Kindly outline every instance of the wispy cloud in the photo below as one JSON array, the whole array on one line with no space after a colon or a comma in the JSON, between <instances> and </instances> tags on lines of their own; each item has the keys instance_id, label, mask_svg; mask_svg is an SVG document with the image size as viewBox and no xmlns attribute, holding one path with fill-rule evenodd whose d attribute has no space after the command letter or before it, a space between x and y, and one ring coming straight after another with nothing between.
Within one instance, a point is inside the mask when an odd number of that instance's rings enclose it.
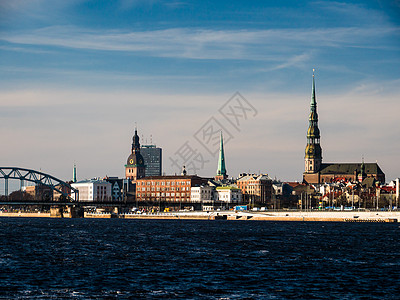
<instances>
[{"instance_id":1,"label":"wispy cloud","mask_svg":"<svg viewBox=\"0 0 400 300\"><path fill-rule=\"evenodd\" d=\"M0 39L9 43L30 45L64 47L68 48L107 51L118 51L142 53L144 55L160 57L172 57L194 59L228 59L269 60L270 56L275 54L298 53L294 60L304 58L302 52L306 49L325 47L353 47L384 48L385 44L376 45L376 39L387 36L399 36L400 29L395 27L377 28L339 28L317 29L282 29L260 30L214 30L179 28L149 31L126 32L118 30L112 31L106 31L84 30L76 27L66 26L54 26L23 33L3 34ZM286 61L289 65L294 62Z\"/></svg>"}]
</instances>

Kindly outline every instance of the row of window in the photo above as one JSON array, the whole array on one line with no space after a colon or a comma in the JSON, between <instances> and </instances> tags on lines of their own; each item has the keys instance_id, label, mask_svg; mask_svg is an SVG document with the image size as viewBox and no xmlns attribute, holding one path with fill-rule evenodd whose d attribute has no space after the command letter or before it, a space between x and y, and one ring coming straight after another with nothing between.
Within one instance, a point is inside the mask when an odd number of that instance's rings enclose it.
<instances>
[{"instance_id":1,"label":"row of window","mask_svg":"<svg viewBox=\"0 0 400 300\"><path fill-rule=\"evenodd\" d=\"M190 181L139 181L138 180L137 185L141 186L140 185L144 186L145 185L154 185L159 186L157 185L165 186L183 185L190 185Z\"/></svg>"},{"instance_id":2,"label":"row of window","mask_svg":"<svg viewBox=\"0 0 400 300\"><path fill-rule=\"evenodd\" d=\"M159 188L161 187L154 188L156 187L151 187L151 190L150 187L143 187L142 186L141 191L171 191L181 191L179 190L186 191L190 191L190 187L170 187L170 188L168 187L164 188L166 187ZM140 192L140 187L138 189Z\"/></svg>"},{"instance_id":3,"label":"row of window","mask_svg":"<svg viewBox=\"0 0 400 300\"><path fill-rule=\"evenodd\" d=\"M190 193L176 193L172 192L174 193L138 193L137 196L140 197L147 197L145 196L151 197L149 196L153 197L157 196L158 197L190 197Z\"/></svg>"}]
</instances>

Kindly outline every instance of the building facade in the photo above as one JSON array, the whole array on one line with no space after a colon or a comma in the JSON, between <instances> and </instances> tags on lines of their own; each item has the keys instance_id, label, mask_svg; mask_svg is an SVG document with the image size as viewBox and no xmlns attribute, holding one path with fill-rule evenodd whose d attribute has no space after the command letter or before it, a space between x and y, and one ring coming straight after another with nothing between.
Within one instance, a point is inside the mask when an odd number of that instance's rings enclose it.
<instances>
[{"instance_id":1,"label":"building facade","mask_svg":"<svg viewBox=\"0 0 400 300\"><path fill-rule=\"evenodd\" d=\"M320 145L320 131L318 127L318 120L314 73L313 72L312 83L312 93L310 105L309 125L307 132L307 143L305 151L305 170L303 174L303 182L310 184L317 184L335 181L336 178L343 178L350 181L355 181L362 182L365 178L370 177L374 178L382 183L385 183L385 175L377 163L322 163L322 149Z\"/></svg>"},{"instance_id":2,"label":"building facade","mask_svg":"<svg viewBox=\"0 0 400 300\"><path fill-rule=\"evenodd\" d=\"M196 186L191 188L191 202L194 203L212 204L215 199L215 187L214 187L207 185L203 185L199 186Z\"/></svg>"},{"instance_id":3,"label":"building facade","mask_svg":"<svg viewBox=\"0 0 400 300\"><path fill-rule=\"evenodd\" d=\"M222 204L232 205L241 204L242 202L242 192L239 188L232 186L221 186L216 188L216 201Z\"/></svg>"},{"instance_id":4,"label":"building facade","mask_svg":"<svg viewBox=\"0 0 400 300\"><path fill-rule=\"evenodd\" d=\"M197 186L204 185L207 183L208 179L193 175L172 175L170 176L151 176L142 178L136 180L136 202L142 202L155 203L159 202L176 204L181 203L191 203L191 188Z\"/></svg>"},{"instance_id":5,"label":"building facade","mask_svg":"<svg viewBox=\"0 0 400 300\"><path fill-rule=\"evenodd\" d=\"M53 197L53 190L48 186L41 184L35 184L37 185L27 186L23 187L22 190L31 196L33 200L37 200L46 201L57 198Z\"/></svg>"},{"instance_id":6,"label":"building facade","mask_svg":"<svg viewBox=\"0 0 400 300\"><path fill-rule=\"evenodd\" d=\"M118 177L107 177L103 179L110 183L112 187L111 189L112 193L111 191L112 200L115 201L122 201L123 199L123 179L119 179Z\"/></svg>"},{"instance_id":7,"label":"building facade","mask_svg":"<svg viewBox=\"0 0 400 300\"><path fill-rule=\"evenodd\" d=\"M146 176L161 176L162 174L162 149L158 147L155 146L157 145L142 145L140 151L141 155L143 156L145 167L145 172Z\"/></svg>"},{"instance_id":8,"label":"building facade","mask_svg":"<svg viewBox=\"0 0 400 300\"><path fill-rule=\"evenodd\" d=\"M263 205L271 204L272 194L272 179L266 174L241 174L237 180L236 183L238 187L242 192L243 196L243 201L246 203L258 204Z\"/></svg>"},{"instance_id":9,"label":"building facade","mask_svg":"<svg viewBox=\"0 0 400 300\"><path fill-rule=\"evenodd\" d=\"M72 187L79 190L79 202L103 202L112 201L112 184L106 180L100 179L91 179L89 180L85 180L76 182L71 184ZM72 197L75 201L75 194L73 194Z\"/></svg>"}]
</instances>

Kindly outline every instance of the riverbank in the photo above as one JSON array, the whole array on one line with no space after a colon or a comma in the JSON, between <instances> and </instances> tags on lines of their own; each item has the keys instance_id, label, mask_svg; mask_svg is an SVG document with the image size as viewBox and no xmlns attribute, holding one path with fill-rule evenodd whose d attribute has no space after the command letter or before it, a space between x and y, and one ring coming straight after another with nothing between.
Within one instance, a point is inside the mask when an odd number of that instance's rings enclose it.
<instances>
[{"instance_id":1,"label":"riverbank","mask_svg":"<svg viewBox=\"0 0 400 300\"><path fill-rule=\"evenodd\" d=\"M143 219L193 219L216 220L251 221L316 221L351 222L397 222L400 218L400 211L346 211L312 211L308 212L300 211L276 212L243 212L222 211L218 212L181 212L165 214L167 213L144 215L136 214L128 215L124 215L124 218Z\"/></svg>"},{"instance_id":2,"label":"riverbank","mask_svg":"<svg viewBox=\"0 0 400 300\"><path fill-rule=\"evenodd\" d=\"M177 212L146 214L133 214L97 213L85 213L83 218L111 218L134 219L166 219L199 220L220 220L243 221L312 221L341 222L398 222L400 219L400 211L306 211L257 212L212 211L214 212ZM0 212L0 217L61 217L52 215L49 213L31 212ZM64 214L64 218L70 218L69 214Z\"/></svg>"}]
</instances>

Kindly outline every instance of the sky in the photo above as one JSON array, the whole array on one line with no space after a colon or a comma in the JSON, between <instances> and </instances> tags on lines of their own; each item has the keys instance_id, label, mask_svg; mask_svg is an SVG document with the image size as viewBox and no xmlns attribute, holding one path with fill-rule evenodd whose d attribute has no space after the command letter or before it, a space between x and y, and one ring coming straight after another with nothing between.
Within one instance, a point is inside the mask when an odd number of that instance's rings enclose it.
<instances>
[{"instance_id":1,"label":"sky","mask_svg":"<svg viewBox=\"0 0 400 300\"><path fill-rule=\"evenodd\" d=\"M191 175L214 176L217 168L219 135L222 130L225 142L225 156L228 175L235 177L244 172L263 173L284 181L302 180L313 68L315 75L323 162L362 162L377 162L385 173L387 181L400 176L400 4L400 0L334 1L194 1L130 0L108 1L0 0L0 108L1 166L15 166L39 170L65 180L71 180L73 164L77 165L78 179L111 176L124 177L124 166L130 153L135 126L143 144L153 143L163 149L163 172L169 174L180 173L183 164Z\"/></svg>"}]
</instances>

